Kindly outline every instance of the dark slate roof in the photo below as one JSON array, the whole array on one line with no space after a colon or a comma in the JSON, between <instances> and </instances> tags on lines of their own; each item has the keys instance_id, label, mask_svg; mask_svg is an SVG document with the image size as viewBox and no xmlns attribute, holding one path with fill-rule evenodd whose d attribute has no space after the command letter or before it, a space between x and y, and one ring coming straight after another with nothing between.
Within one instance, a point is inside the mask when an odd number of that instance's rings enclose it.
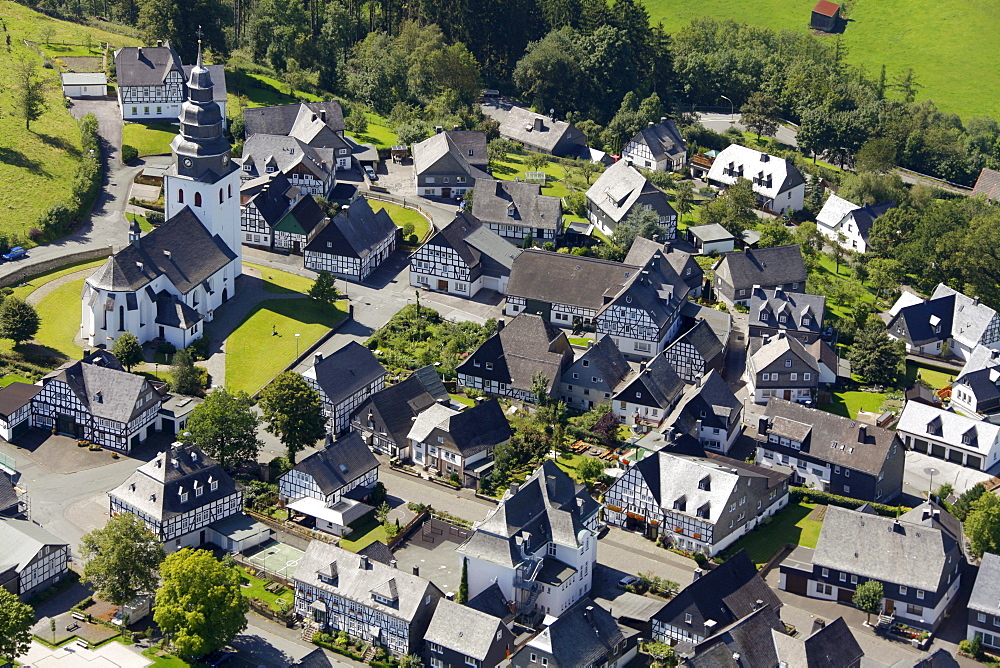
<instances>
[{"instance_id":1,"label":"dark slate roof","mask_svg":"<svg viewBox=\"0 0 1000 668\"><path fill-rule=\"evenodd\" d=\"M126 423L160 402L160 396L145 377L123 371L118 365L106 365L101 357L96 358L92 356L82 360L66 363L42 378L42 386L56 380L65 382L83 405L96 417ZM146 392L152 392L148 401L141 401Z\"/></svg>"},{"instance_id":2,"label":"dark slate roof","mask_svg":"<svg viewBox=\"0 0 1000 668\"><path fill-rule=\"evenodd\" d=\"M785 628L779 617L777 610L768 605L764 605L720 630L710 637L694 646L693 656L687 660L687 665L693 668L772 668L778 665L777 653L774 643L770 641L771 631L785 634ZM789 663L788 666L796 666L799 664Z\"/></svg>"},{"instance_id":3,"label":"dark slate roof","mask_svg":"<svg viewBox=\"0 0 1000 668\"><path fill-rule=\"evenodd\" d=\"M532 183L487 179L476 179L475 184L475 195L473 201L472 213L480 220L484 222L507 225L515 225L540 229L558 229L562 213L562 203L560 198L541 194L541 185Z\"/></svg>"},{"instance_id":4,"label":"dark slate roof","mask_svg":"<svg viewBox=\"0 0 1000 668\"><path fill-rule=\"evenodd\" d=\"M982 195L989 199L996 201L1000 201L1000 171L983 167L973 189L973 196Z\"/></svg>"},{"instance_id":5,"label":"dark slate roof","mask_svg":"<svg viewBox=\"0 0 1000 668\"><path fill-rule=\"evenodd\" d=\"M893 202L886 202L874 205L866 205L851 212L849 215L852 216L862 238L868 241L871 229L875 219L883 215L888 211L896 206Z\"/></svg>"},{"instance_id":6,"label":"dark slate roof","mask_svg":"<svg viewBox=\"0 0 1000 668\"><path fill-rule=\"evenodd\" d=\"M742 410L742 403L733 393L721 376L713 369L697 382L687 387L677 405L664 422L686 434L697 437L699 420L704 427L728 430L731 425L739 420Z\"/></svg>"},{"instance_id":7,"label":"dark slate roof","mask_svg":"<svg viewBox=\"0 0 1000 668\"><path fill-rule=\"evenodd\" d=\"M694 347L700 356L709 364L725 352L725 348L710 324L705 320L697 320L692 326L667 347L667 351L686 343Z\"/></svg>"},{"instance_id":8,"label":"dark slate roof","mask_svg":"<svg viewBox=\"0 0 1000 668\"><path fill-rule=\"evenodd\" d=\"M54 536L39 525L25 519L11 519L1 518L0 523L0 544L4 545L4 549L0 554L0 573L15 567L19 573L32 562L46 546L57 547L67 546L66 542Z\"/></svg>"},{"instance_id":9,"label":"dark slate roof","mask_svg":"<svg viewBox=\"0 0 1000 668\"><path fill-rule=\"evenodd\" d=\"M889 323L888 329L891 334L912 344L920 346L936 340L944 340L952 336L952 326L955 309L955 295L951 294L937 299L932 299L902 308ZM937 322L941 331L935 332L933 322Z\"/></svg>"},{"instance_id":10,"label":"dark slate roof","mask_svg":"<svg viewBox=\"0 0 1000 668\"><path fill-rule=\"evenodd\" d=\"M407 444L407 435L413 423L413 418L439 400L447 400L448 396L439 377L432 367L425 367L414 372L406 379L399 383L387 387L368 398L354 413L354 419L363 423L367 422L369 414L377 415L385 427L388 436L398 445ZM429 369L434 376L422 372Z\"/></svg>"},{"instance_id":11,"label":"dark slate roof","mask_svg":"<svg viewBox=\"0 0 1000 668\"><path fill-rule=\"evenodd\" d=\"M14 382L0 389L0 417L6 418L29 403L31 399L41 391L42 386L18 382Z\"/></svg>"},{"instance_id":12,"label":"dark slate roof","mask_svg":"<svg viewBox=\"0 0 1000 668\"><path fill-rule=\"evenodd\" d=\"M326 496L332 495L354 480L366 474L379 466L379 462L364 442L358 432L351 433L328 445L323 449L307 457L293 467L294 470L312 477L322 493Z\"/></svg>"},{"instance_id":13,"label":"dark slate roof","mask_svg":"<svg viewBox=\"0 0 1000 668\"><path fill-rule=\"evenodd\" d=\"M982 558L978 572L968 605L969 609L993 615L1000 615L1000 555L989 553L985 553Z\"/></svg>"},{"instance_id":14,"label":"dark slate roof","mask_svg":"<svg viewBox=\"0 0 1000 668\"><path fill-rule=\"evenodd\" d=\"M269 226L274 227L282 218L289 209L293 198L289 192L291 185L286 176L280 172L274 172L245 183L241 188L241 199L245 200L241 205L245 207L252 203Z\"/></svg>"},{"instance_id":15,"label":"dark slate roof","mask_svg":"<svg viewBox=\"0 0 1000 668\"><path fill-rule=\"evenodd\" d=\"M656 253L660 252L676 274L687 284L690 289L696 289L700 287L703 281L704 271L698 264L693 254L675 248L672 242L661 244L642 237L636 237L625 259L623 264L638 266L645 266Z\"/></svg>"},{"instance_id":16,"label":"dark slate roof","mask_svg":"<svg viewBox=\"0 0 1000 668\"><path fill-rule=\"evenodd\" d=\"M806 638L786 636L780 629L772 632L773 649L777 651L777 660L781 665L798 666L805 668L850 668L857 665L865 655L842 616L833 621Z\"/></svg>"},{"instance_id":17,"label":"dark slate roof","mask_svg":"<svg viewBox=\"0 0 1000 668\"><path fill-rule=\"evenodd\" d=\"M464 605L446 599L438 602L432 618L423 636L425 642L434 643L448 649L482 661L486 660L494 644L511 639L503 637L506 630L500 619Z\"/></svg>"},{"instance_id":18,"label":"dark slate roof","mask_svg":"<svg viewBox=\"0 0 1000 668\"><path fill-rule=\"evenodd\" d=\"M749 302L749 324L753 325L820 334L824 317L826 296L784 291L779 287L754 289ZM802 319L806 316L810 316L810 325L804 325ZM767 320L760 319L762 312L767 314ZM785 322L780 321L780 316L785 316Z\"/></svg>"},{"instance_id":19,"label":"dark slate roof","mask_svg":"<svg viewBox=\"0 0 1000 668\"><path fill-rule=\"evenodd\" d=\"M217 234L213 236L189 207L184 207L180 212L138 240L133 242L106 261L87 281L97 289L119 292L135 292L163 274L182 294L186 294L238 257Z\"/></svg>"},{"instance_id":20,"label":"dark slate roof","mask_svg":"<svg viewBox=\"0 0 1000 668\"><path fill-rule=\"evenodd\" d=\"M613 400L651 406L666 410L673 405L685 387L683 380L678 376L671 364L664 355L660 354L648 362L644 369L635 371L623 381L623 388L614 395ZM636 394L641 393L641 397Z\"/></svg>"},{"instance_id":21,"label":"dark slate roof","mask_svg":"<svg viewBox=\"0 0 1000 668\"><path fill-rule=\"evenodd\" d=\"M186 81L185 73L179 57L175 50L168 43L164 46L158 47L122 47L115 55L116 74L118 85L122 87L139 86L158 86L164 84L168 73L172 71L178 71Z\"/></svg>"},{"instance_id":22,"label":"dark slate roof","mask_svg":"<svg viewBox=\"0 0 1000 668\"><path fill-rule=\"evenodd\" d=\"M470 608L497 618L502 619L512 616L511 607L498 583L494 581L491 585L472 598L466 603L466 607Z\"/></svg>"},{"instance_id":23,"label":"dark slate roof","mask_svg":"<svg viewBox=\"0 0 1000 668\"><path fill-rule=\"evenodd\" d=\"M672 119L666 119L658 124L648 126L640 131L631 141L644 143L649 148L654 160L658 161L668 156L686 155L686 144Z\"/></svg>"},{"instance_id":24,"label":"dark slate roof","mask_svg":"<svg viewBox=\"0 0 1000 668\"><path fill-rule=\"evenodd\" d=\"M294 206L274 227L277 230L294 234L309 236L314 229L320 225L326 217L326 215L311 194L307 194L298 201Z\"/></svg>"},{"instance_id":25,"label":"dark slate roof","mask_svg":"<svg viewBox=\"0 0 1000 668\"><path fill-rule=\"evenodd\" d=\"M606 169L586 192L586 198L602 211L617 224L621 222L631 210L641 196L651 196L646 202L651 202L660 217L676 216L676 212L670 204L664 192L648 180L637 170L625 161L619 161Z\"/></svg>"},{"instance_id":26,"label":"dark slate roof","mask_svg":"<svg viewBox=\"0 0 1000 668\"><path fill-rule=\"evenodd\" d=\"M879 427L863 424L851 419L777 398L772 398L764 410L769 422L768 432L759 435L765 441L769 432L790 436L802 443L802 450L817 459L875 475L881 472L896 438L896 432Z\"/></svg>"},{"instance_id":27,"label":"dark slate roof","mask_svg":"<svg viewBox=\"0 0 1000 668\"><path fill-rule=\"evenodd\" d=\"M182 513L205 507L242 489L216 462L194 445L185 445L171 448L139 467L127 480L108 494L136 510L162 522ZM196 485L206 488L201 496L196 496L193 490ZM181 488L188 493L188 502L182 503L180 499ZM211 481L218 482L217 489L212 490Z\"/></svg>"},{"instance_id":28,"label":"dark slate roof","mask_svg":"<svg viewBox=\"0 0 1000 668\"><path fill-rule=\"evenodd\" d=\"M731 240L735 240L735 237L721 225L716 222L711 224L707 224L689 227L688 233L704 243L708 243Z\"/></svg>"},{"instance_id":29,"label":"dark slate roof","mask_svg":"<svg viewBox=\"0 0 1000 668\"><path fill-rule=\"evenodd\" d=\"M479 403L469 409L446 418L437 428L444 439L445 447L452 445L459 450L463 457L467 458L483 450L506 442L514 435L502 407L496 399Z\"/></svg>"},{"instance_id":30,"label":"dark slate roof","mask_svg":"<svg viewBox=\"0 0 1000 668\"><path fill-rule=\"evenodd\" d=\"M332 404L336 405L373 383L379 378L386 375L386 371L369 349L353 341L316 362L312 368L317 383L323 390Z\"/></svg>"},{"instance_id":31,"label":"dark slate roof","mask_svg":"<svg viewBox=\"0 0 1000 668\"><path fill-rule=\"evenodd\" d=\"M257 134L288 135L291 131L302 107L305 107L318 115L322 112L326 112L326 123L334 132L343 132L345 125L341 105L336 101L320 101L322 102L300 103L267 107L248 108L243 111L247 137Z\"/></svg>"},{"instance_id":32,"label":"dark slate roof","mask_svg":"<svg viewBox=\"0 0 1000 668\"><path fill-rule=\"evenodd\" d=\"M330 180L336 168L336 158L334 149L313 147L296 138L282 135L256 134L245 141L242 156L243 173L255 177L266 175L268 166L285 173L300 165L307 169L315 178L321 181Z\"/></svg>"},{"instance_id":33,"label":"dark slate roof","mask_svg":"<svg viewBox=\"0 0 1000 668\"><path fill-rule=\"evenodd\" d=\"M483 273L493 276L509 275L515 259L522 253L521 249L514 247L497 234L486 227L471 213L460 211L454 220L445 227L434 234L425 244L429 246L440 246L452 248L469 267L471 280Z\"/></svg>"},{"instance_id":34,"label":"dark slate roof","mask_svg":"<svg viewBox=\"0 0 1000 668\"><path fill-rule=\"evenodd\" d=\"M388 565L394 560L394 556L392 552L384 542L376 540L358 551L357 554L366 556L371 560Z\"/></svg>"},{"instance_id":35,"label":"dark slate roof","mask_svg":"<svg viewBox=\"0 0 1000 668\"><path fill-rule=\"evenodd\" d=\"M748 289L755 285L770 287L792 283L806 284L806 271L800 247L796 244L760 249L754 249L741 252L725 252L718 266L727 265L731 277L729 281L736 289Z\"/></svg>"},{"instance_id":36,"label":"dark slate roof","mask_svg":"<svg viewBox=\"0 0 1000 668\"><path fill-rule=\"evenodd\" d=\"M7 475L0 475L0 514L18 504L18 496L13 484Z\"/></svg>"},{"instance_id":37,"label":"dark slate roof","mask_svg":"<svg viewBox=\"0 0 1000 668\"><path fill-rule=\"evenodd\" d=\"M764 581L743 549L712 570L708 571L679 592L653 619L681 628L687 627L703 629L705 621L714 620L722 628L755 611L758 599L777 612L782 604L776 595ZM690 626L683 621L685 613L693 615Z\"/></svg>"},{"instance_id":38,"label":"dark slate roof","mask_svg":"<svg viewBox=\"0 0 1000 668\"><path fill-rule=\"evenodd\" d=\"M658 327L658 339L666 335L666 328L673 323L689 292L690 288L676 272L663 253L656 253L621 290L610 289L605 296L605 303L598 315L616 306L643 309Z\"/></svg>"},{"instance_id":39,"label":"dark slate roof","mask_svg":"<svg viewBox=\"0 0 1000 668\"><path fill-rule=\"evenodd\" d=\"M562 303L597 310L605 305L605 294L610 291L615 294L640 271L640 267L611 261L531 248L524 251L514 261L506 294L551 303Z\"/></svg>"},{"instance_id":40,"label":"dark slate roof","mask_svg":"<svg viewBox=\"0 0 1000 668\"><path fill-rule=\"evenodd\" d=\"M194 309L179 299L173 294L162 289L156 296L155 302L157 311L154 323L186 330L191 328L195 324L203 320L203 316Z\"/></svg>"},{"instance_id":41,"label":"dark slate roof","mask_svg":"<svg viewBox=\"0 0 1000 668\"><path fill-rule=\"evenodd\" d=\"M616 647L625 639L622 630L615 621L611 614L586 596L570 608L560 614L554 622L529 641L518 653L530 651L535 648L552 655L559 666L580 666L603 665L605 657L613 654Z\"/></svg>"},{"instance_id":42,"label":"dark slate roof","mask_svg":"<svg viewBox=\"0 0 1000 668\"><path fill-rule=\"evenodd\" d=\"M381 243L388 237L397 234L397 228L385 209L374 212L366 199L359 198L351 204L349 209L344 210L327 224L306 247L305 251L350 257L365 258Z\"/></svg>"},{"instance_id":43,"label":"dark slate roof","mask_svg":"<svg viewBox=\"0 0 1000 668\"><path fill-rule=\"evenodd\" d=\"M583 353L564 374L563 382L570 384L590 384L587 378L596 376L601 379L612 389L616 388L631 372L631 368L611 336L604 336ZM574 382L570 374L571 370L581 374L579 381Z\"/></svg>"},{"instance_id":44,"label":"dark slate roof","mask_svg":"<svg viewBox=\"0 0 1000 668\"><path fill-rule=\"evenodd\" d=\"M425 140L413 145L412 150L414 172L418 175L432 168L447 155L455 168L467 173L470 179L490 178L486 171L488 166L487 145L485 133L480 131L446 131L440 132Z\"/></svg>"},{"instance_id":45,"label":"dark slate roof","mask_svg":"<svg viewBox=\"0 0 1000 668\"><path fill-rule=\"evenodd\" d=\"M569 140L577 139L575 143L586 144L586 135L574 126L564 121L559 121L521 106L513 105L500 125L499 131L501 136L526 144L540 147L552 153L563 137Z\"/></svg>"}]
</instances>

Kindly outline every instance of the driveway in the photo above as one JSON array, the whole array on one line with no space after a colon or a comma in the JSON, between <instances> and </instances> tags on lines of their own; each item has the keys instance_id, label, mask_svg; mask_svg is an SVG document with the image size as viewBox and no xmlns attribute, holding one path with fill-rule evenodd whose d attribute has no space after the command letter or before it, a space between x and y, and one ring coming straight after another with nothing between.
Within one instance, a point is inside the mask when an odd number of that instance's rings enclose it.
<instances>
[{"instance_id":1,"label":"driveway","mask_svg":"<svg viewBox=\"0 0 1000 668\"><path fill-rule=\"evenodd\" d=\"M936 489L946 483L951 484L956 494L960 494L977 484L991 478L990 474L914 451L907 451L905 455L903 492L921 500L931 488Z\"/></svg>"}]
</instances>

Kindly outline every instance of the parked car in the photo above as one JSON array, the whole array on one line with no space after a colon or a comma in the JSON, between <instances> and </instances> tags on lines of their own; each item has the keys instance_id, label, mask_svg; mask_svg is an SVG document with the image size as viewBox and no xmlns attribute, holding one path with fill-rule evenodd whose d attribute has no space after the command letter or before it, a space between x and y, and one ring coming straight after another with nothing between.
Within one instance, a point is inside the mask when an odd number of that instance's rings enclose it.
<instances>
[{"instance_id":1,"label":"parked car","mask_svg":"<svg viewBox=\"0 0 1000 668\"><path fill-rule=\"evenodd\" d=\"M22 247L18 246L12 248L5 254L1 257L5 260L16 260L27 256L27 251Z\"/></svg>"},{"instance_id":2,"label":"parked car","mask_svg":"<svg viewBox=\"0 0 1000 668\"><path fill-rule=\"evenodd\" d=\"M366 175L370 181L374 182L378 180L378 176L374 170L371 166L365 166L364 170Z\"/></svg>"},{"instance_id":3,"label":"parked car","mask_svg":"<svg viewBox=\"0 0 1000 668\"><path fill-rule=\"evenodd\" d=\"M641 580L637 577L632 575L628 575L621 578L618 582L618 586L623 589L631 585L632 586L637 585Z\"/></svg>"}]
</instances>

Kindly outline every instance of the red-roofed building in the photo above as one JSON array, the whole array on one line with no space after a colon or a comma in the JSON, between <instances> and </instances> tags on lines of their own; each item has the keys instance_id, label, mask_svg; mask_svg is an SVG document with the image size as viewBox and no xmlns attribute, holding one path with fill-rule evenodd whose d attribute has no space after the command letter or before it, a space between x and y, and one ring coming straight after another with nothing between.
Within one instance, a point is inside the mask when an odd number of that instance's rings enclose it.
<instances>
[{"instance_id":1,"label":"red-roofed building","mask_svg":"<svg viewBox=\"0 0 1000 668\"><path fill-rule=\"evenodd\" d=\"M983 167L972 192L972 196L984 195L988 199L998 202L1000 202L1000 171L984 168Z\"/></svg>"},{"instance_id":2,"label":"red-roofed building","mask_svg":"<svg viewBox=\"0 0 1000 668\"><path fill-rule=\"evenodd\" d=\"M819 0L812 11L811 22L811 28L827 32L834 32L838 25L840 17L839 14L841 6L828 0Z\"/></svg>"}]
</instances>

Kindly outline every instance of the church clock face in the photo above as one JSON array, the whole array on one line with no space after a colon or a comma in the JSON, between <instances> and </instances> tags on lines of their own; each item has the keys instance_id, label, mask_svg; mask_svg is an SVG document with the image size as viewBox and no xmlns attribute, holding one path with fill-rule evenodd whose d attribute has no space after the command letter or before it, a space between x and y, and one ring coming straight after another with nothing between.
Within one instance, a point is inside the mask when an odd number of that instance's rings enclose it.
<instances>
[{"instance_id":1,"label":"church clock face","mask_svg":"<svg viewBox=\"0 0 1000 668\"><path fill-rule=\"evenodd\" d=\"M183 161L184 166L189 168L193 165L193 161L189 158L185 158Z\"/></svg>"}]
</instances>

